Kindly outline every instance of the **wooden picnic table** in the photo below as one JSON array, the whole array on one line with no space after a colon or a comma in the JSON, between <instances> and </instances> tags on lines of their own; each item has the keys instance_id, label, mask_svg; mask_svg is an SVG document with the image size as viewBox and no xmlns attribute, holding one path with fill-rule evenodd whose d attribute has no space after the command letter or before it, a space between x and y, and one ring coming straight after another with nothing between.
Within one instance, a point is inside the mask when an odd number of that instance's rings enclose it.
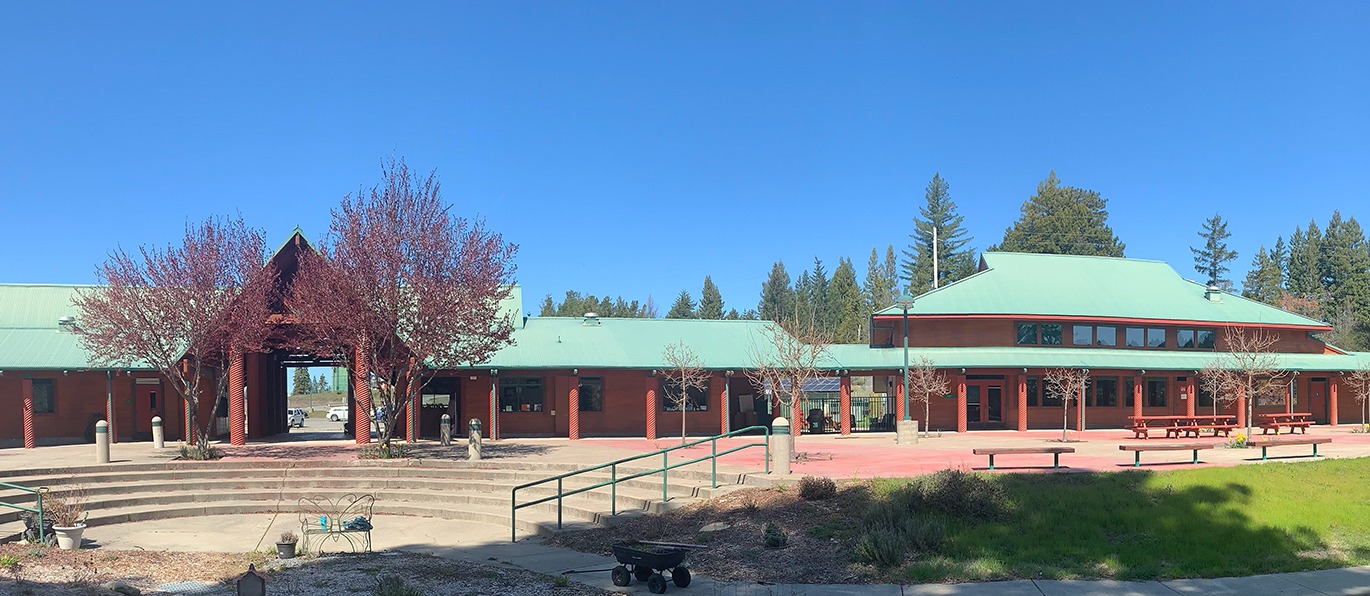
<instances>
[{"instance_id":1,"label":"wooden picnic table","mask_svg":"<svg viewBox=\"0 0 1370 596\"><path fill-rule=\"evenodd\" d=\"M1292 434L1295 428L1306 434L1308 428L1315 423L1312 420L1312 412L1281 412L1279 413L1261 413L1256 415L1261 421L1259 425L1262 429L1262 434L1268 434L1269 430L1274 430L1276 435L1280 434L1280 428L1288 428Z\"/></svg>"},{"instance_id":2,"label":"wooden picnic table","mask_svg":"<svg viewBox=\"0 0 1370 596\"><path fill-rule=\"evenodd\" d=\"M1221 432L1225 437L1236 427L1235 423L1236 417L1232 415L1168 415L1164 416L1128 416L1135 438L1144 439L1149 438L1149 430L1154 429L1164 430L1167 438L1171 437L1180 438L1181 435L1198 437L1202 430L1212 430L1215 437Z\"/></svg>"}]
</instances>

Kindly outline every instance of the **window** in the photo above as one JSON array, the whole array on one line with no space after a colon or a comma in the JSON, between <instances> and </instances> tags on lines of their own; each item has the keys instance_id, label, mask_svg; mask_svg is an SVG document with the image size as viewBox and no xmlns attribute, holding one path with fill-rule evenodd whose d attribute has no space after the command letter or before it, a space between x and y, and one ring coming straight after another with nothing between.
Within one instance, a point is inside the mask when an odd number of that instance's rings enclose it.
<instances>
[{"instance_id":1,"label":"window","mask_svg":"<svg viewBox=\"0 0 1370 596\"><path fill-rule=\"evenodd\" d=\"M1200 349L1213 349L1215 346L1215 340L1216 334L1214 330L1210 329L1199 329L1196 333L1197 338L1196 343L1196 347Z\"/></svg>"},{"instance_id":2,"label":"window","mask_svg":"<svg viewBox=\"0 0 1370 596\"><path fill-rule=\"evenodd\" d=\"M1088 346L1093 345L1093 334L1094 330L1093 326L1087 325L1072 325L1072 344L1078 346Z\"/></svg>"},{"instance_id":3,"label":"window","mask_svg":"<svg viewBox=\"0 0 1370 596\"><path fill-rule=\"evenodd\" d=\"M1112 326L1097 326L1095 329L1095 336L1096 334L1095 344L1099 346L1112 347L1116 347L1117 343L1117 328Z\"/></svg>"},{"instance_id":4,"label":"window","mask_svg":"<svg viewBox=\"0 0 1370 596\"><path fill-rule=\"evenodd\" d=\"M1062 404L1061 400L1057 397L1053 395L1053 391L1057 390L1056 387L1044 381L1042 384L1042 389L1041 402L1043 406L1061 406Z\"/></svg>"},{"instance_id":5,"label":"window","mask_svg":"<svg viewBox=\"0 0 1370 596\"><path fill-rule=\"evenodd\" d=\"M579 387L578 391L580 411L602 411L603 405L603 383L601 378L587 377L582 377L579 381Z\"/></svg>"},{"instance_id":6,"label":"window","mask_svg":"<svg viewBox=\"0 0 1370 596\"><path fill-rule=\"evenodd\" d=\"M1124 383L1124 393L1125 405L1128 407L1134 407L1134 399L1135 385L1133 377L1126 377Z\"/></svg>"},{"instance_id":7,"label":"window","mask_svg":"<svg viewBox=\"0 0 1370 596\"><path fill-rule=\"evenodd\" d=\"M661 384L662 406L663 411L671 412L679 411L677 406L681 393L678 381L668 377L663 377ZM708 411L708 383L706 382L704 387L693 387L689 389L684 405L686 411Z\"/></svg>"},{"instance_id":8,"label":"window","mask_svg":"<svg viewBox=\"0 0 1370 596\"><path fill-rule=\"evenodd\" d=\"M533 377L510 377L499 379L501 412L542 412L544 403L542 378Z\"/></svg>"},{"instance_id":9,"label":"window","mask_svg":"<svg viewBox=\"0 0 1370 596\"><path fill-rule=\"evenodd\" d=\"M1168 393L1168 379L1162 378L1148 378L1145 382L1145 400L1144 405L1147 407L1165 407Z\"/></svg>"},{"instance_id":10,"label":"window","mask_svg":"<svg viewBox=\"0 0 1370 596\"><path fill-rule=\"evenodd\" d=\"M1090 385L1091 405L1102 407L1115 407L1118 403L1118 377L1101 377L1094 380Z\"/></svg>"},{"instance_id":11,"label":"window","mask_svg":"<svg viewBox=\"0 0 1370 596\"><path fill-rule=\"evenodd\" d=\"M1038 377L1028 377L1025 382L1026 388L1026 402L1028 406L1038 406L1038 396L1040 392L1040 385Z\"/></svg>"},{"instance_id":12,"label":"window","mask_svg":"<svg viewBox=\"0 0 1370 596\"><path fill-rule=\"evenodd\" d=\"M1038 343L1037 325L1034 323L1016 323L1016 344L1021 345L1034 345Z\"/></svg>"},{"instance_id":13,"label":"window","mask_svg":"<svg viewBox=\"0 0 1370 596\"><path fill-rule=\"evenodd\" d=\"M1199 406L1211 407L1214 403L1213 395L1207 390L1204 387L1202 383L1196 383L1197 400L1196 405Z\"/></svg>"},{"instance_id":14,"label":"window","mask_svg":"<svg viewBox=\"0 0 1370 596\"><path fill-rule=\"evenodd\" d=\"M1196 347L1195 340L1195 331L1191 329L1179 329L1177 332L1177 347L1183 349L1191 349Z\"/></svg>"},{"instance_id":15,"label":"window","mask_svg":"<svg viewBox=\"0 0 1370 596\"><path fill-rule=\"evenodd\" d=\"M451 395L447 393L424 393L421 397L421 406L425 408L436 408L445 409L450 407L451 399Z\"/></svg>"},{"instance_id":16,"label":"window","mask_svg":"<svg viewBox=\"0 0 1370 596\"><path fill-rule=\"evenodd\" d=\"M1056 324L1043 324L1040 326L1041 330L1041 345L1062 345L1062 324Z\"/></svg>"},{"instance_id":17,"label":"window","mask_svg":"<svg viewBox=\"0 0 1370 596\"><path fill-rule=\"evenodd\" d=\"M1146 345L1150 348L1164 348L1166 345L1166 336L1164 328L1146 328Z\"/></svg>"},{"instance_id":18,"label":"window","mask_svg":"<svg viewBox=\"0 0 1370 596\"><path fill-rule=\"evenodd\" d=\"M32 384L33 412L36 414L51 414L55 413L55 383L54 379L40 379L36 378L31 380Z\"/></svg>"},{"instance_id":19,"label":"window","mask_svg":"<svg viewBox=\"0 0 1370 596\"><path fill-rule=\"evenodd\" d=\"M1144 329L1137 327L1127 327L1125 330L1125 341L1127 347L1144 347Z\"/></svg>"}]
</instances>

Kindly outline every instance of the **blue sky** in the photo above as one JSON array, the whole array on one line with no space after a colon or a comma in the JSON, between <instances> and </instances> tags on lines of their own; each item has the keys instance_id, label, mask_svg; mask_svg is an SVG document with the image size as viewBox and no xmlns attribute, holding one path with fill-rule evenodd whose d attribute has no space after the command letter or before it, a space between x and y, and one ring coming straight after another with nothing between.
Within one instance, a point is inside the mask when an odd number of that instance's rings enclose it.
<instances>
[{"instance_id":1,"label":"blue sky","mask_svg":"<svg viewBox=\"0 0 1370 596\"><path fill-rule=\"evenodd\" d=\"M458 214L481 217L520 246L518 277L532 311L544 294L572 290L642 299L651 294L664 311L682 288L697 296L705 274L714 276L728 307L752 308L771 263L782 259L794 274L820 256L830 272L842 256L853 258L861 276L871 247L904 246L928 179L941 171L978 249L998 241L1038 182L1054 169L1065 183L1101 192L1129 257L1163 259L1189 277L1198 226L1216 211L1229 220L1238 282L1256 249L1314 218L1323 224L1334 210L1365 219L1370 180L1370 3L965 3L781 2L410 3L400 8L358 3L40 3L8 4L0 16L0 221L0 282L93 282L95 266L114 245L164 244L176 238L187 220L238 212L277 243L296 225L319 238L340 196L377 182L380 160L395 154L421 170L436 169Z\"/></svg>"}]
</instances>

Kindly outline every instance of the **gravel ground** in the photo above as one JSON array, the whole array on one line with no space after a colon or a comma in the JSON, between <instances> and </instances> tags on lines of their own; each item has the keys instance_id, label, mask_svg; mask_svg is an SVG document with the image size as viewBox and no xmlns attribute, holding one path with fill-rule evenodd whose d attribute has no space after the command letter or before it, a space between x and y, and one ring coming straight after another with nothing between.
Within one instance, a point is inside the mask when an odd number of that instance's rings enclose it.
<instances>
[{"instance_id":1,"label":"gravel ground","mask_svg":"<svg viewBox=\"0 0 1370 596\"><path fill-rule=\"evenodd\" d=\"M123 582L145 595L230 596L236 593L233 582L253 562L266 578L271 596L325 596L378 594L378 584L386 575L402 578L415 592L390 591L384 596L521 595L579 596L606 592L573 582L557 588L558 579L501 563L479 563L406 553L380 553L296 559L283 563L264 553L233 554L95 550L65 551L53 548L37 548L24 544L0 545L0 594L7 596L117 596L121 593L109 589L110 582Z\"/></svg>"}]
</instances>

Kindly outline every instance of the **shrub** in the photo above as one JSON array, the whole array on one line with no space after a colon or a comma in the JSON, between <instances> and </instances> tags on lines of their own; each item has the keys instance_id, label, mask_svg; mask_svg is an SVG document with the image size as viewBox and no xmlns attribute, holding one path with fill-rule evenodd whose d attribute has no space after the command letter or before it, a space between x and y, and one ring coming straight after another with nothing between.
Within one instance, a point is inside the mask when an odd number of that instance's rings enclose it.
<instances>
[{"instance_id":1,"label":"shrub","mask_svg":"<svg viewBox=\"0 0 1370 596\"><path fill-rule=\"evenodd\" d=\"M292 531L284 531L280 536L278 542L284 544L296 544L298 541L298 535Z\"/></svg>"},{"instance_id":2,"label":"shrub","mask_svg":"<svg viewBox=\"0 0 1370 596\"><path fill-rule=\"evenodd\" d=\"M385 575L377 578L377 585L374 591L374 596L424 596L422 592L414 586L410 586L404 578L393 575Z\"/></svg>"},{"instance_id":3,"label":"shrub","mask_svg":"<svg viewBox=\"0 0 1370 596\"><path fill-rule=\"evenodd\" d=\"M854 553L858 561L881 567L891 567L899 565L904 559L907 549L907 543L903 535L898 531L886 528L868 532L861 537L855 546Z\"/></svg>"},{"instance_id":4,"label":"shrub","mask_svg":"<svg viewBox=\"0 0 1370 596\"><path fill-rule=\"evenodd\" d=\"M560 587L562 588L570 586L571 582L566 575L558 575L553 578L552 583L553 587Z\"/></svg>"},{"instance_id":5,"label":"shrub","mask_svg":"<svg viewBox=\"0 0 1370 596\"><path fill-rule=\"evenodd\" d=\"M48 493L42 496L43 507L45 514L52 522L55 527L72 527L84 523L86 519L86 513L85 506L88 499L86 488L82 485L77 484L59 493Z\"/></svg>"},{"instance_id":6,"label":"shrub","mask_svg":"<svg viewBox=\"0 0 1370 596\"><path fill-rule=\"evenodd\" d=\"M941 470L934 474L918 479L915 485L921 502L913 508L921 511L938 512L959 517L992 518L997 517L1003 510L1007 499L1002 487L997 483L982 476L957 470Z\"/></svg>"},{"instance_id":7,"label":"shrub","mask_svg":"<svg viewBox=\"0 0 1370 596\"><path fill-rule=\"evenodd\" d=\"M211 445L205 444L198 446L188 446L183 441L179 443L179 452L182 459L202 461L216 460L222 458L222 452L216 447Z\"/></svg>"},{"instance_id":8,"label":"shrub","mask_svg":"<svg viewBox=\"0 0 1370 596\"><path fill-rule=\"evenodd\" d=\"M770 521L765 527L763 534L763 543L766 548L781 548L787 545L788 539L787 535L779 526Z\"/></svg>"},{"instance_id":9,"label":"shrub","mask_svg":"<svg viewBox=\"0 0 1370 596\"><path fill-rule=\"evenodd\" d=\"M401 459L409 457L409 450L407 445L400 443L392 443L388 445L382 444L364 446L358 452L359 459Z\"/></svg>"},{"instance_id":10,"label":"shrub","mask_svg":"<svg viewBox=\"0 0 1370 596\"><path fill-rule=\"evenodd\" d=\"M823 500L831 498L836 495L836 483L830 478L824 477L804 476L799 483L800 496L805 500Z\"/></svg>"},{"instance_id":11,"label":"shrub","mask_svg":"<svg viewBox=\"0 0 1370 596\"><path fill-rule=\"evenodd\" d=\"M946 528L944 523L937 519L929 517L910 518L904 526L904 536L907 543L910 547L920 552L934 552L940 549L946 538Z\"/></svg>"}]
</instances>

